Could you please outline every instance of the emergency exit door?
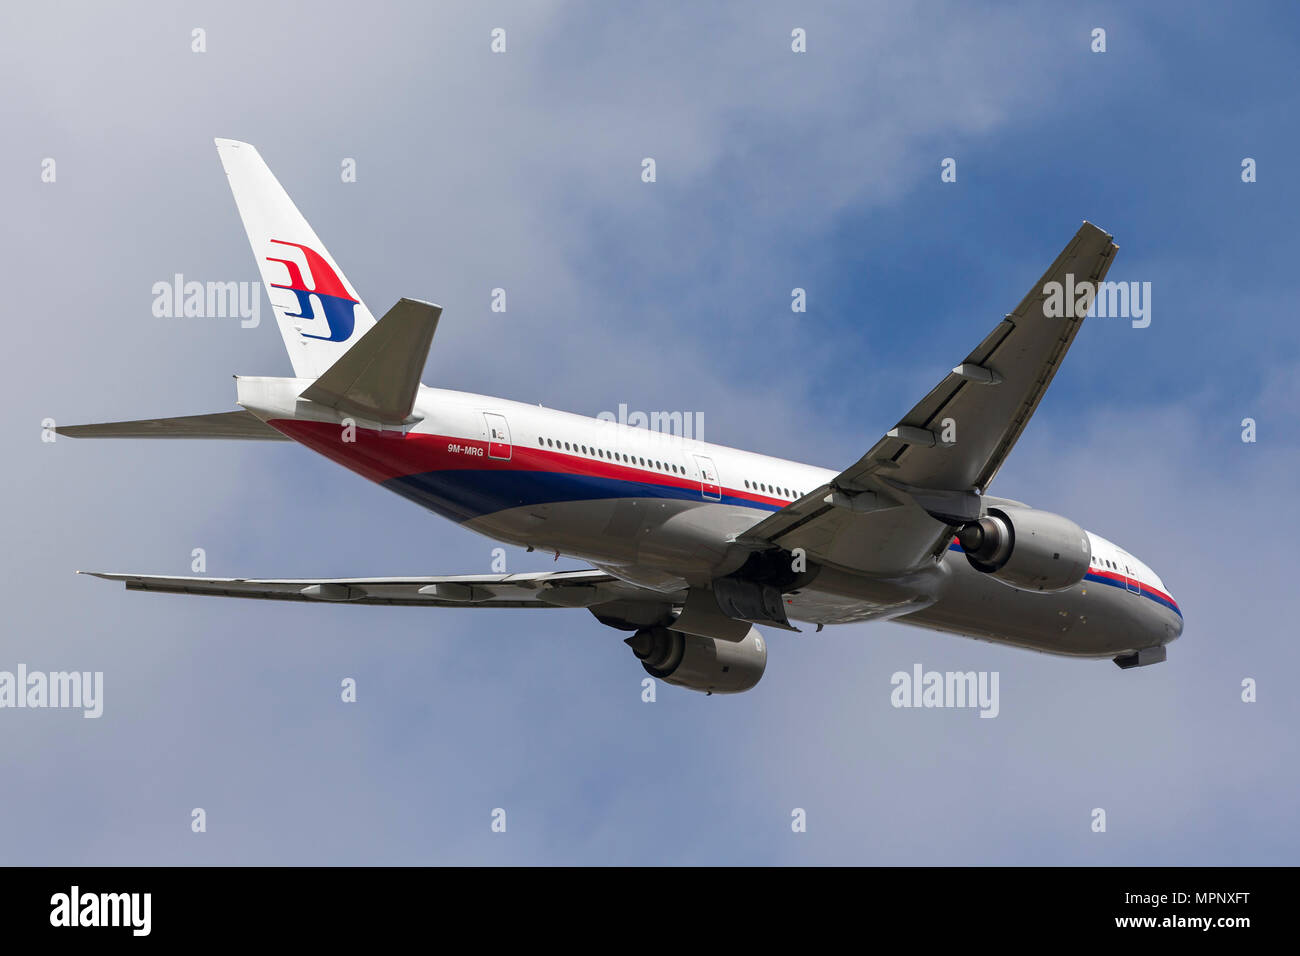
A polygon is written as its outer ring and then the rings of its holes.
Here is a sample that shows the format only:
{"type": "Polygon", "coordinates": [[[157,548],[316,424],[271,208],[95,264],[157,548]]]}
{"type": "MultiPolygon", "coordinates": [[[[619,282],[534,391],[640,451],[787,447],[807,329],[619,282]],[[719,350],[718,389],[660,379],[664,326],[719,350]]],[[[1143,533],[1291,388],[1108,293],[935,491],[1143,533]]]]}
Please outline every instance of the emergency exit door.
{"type": "Polygon", "coordinates": [[[492,413],[484,413],[488,434],[488,457],[500,460],[510,460],[512,455],[512,447],[508,423],[503,415],[492,413]]]}
{"type": "Polygon", "coordinates": [[[720,480],[715,466],[711,458],[700,455],[695,455],[695,460],[700,472],[702,496],[705,500],[719,501],[721,496],[720,480]]]}
{"type": "Polygon", "coordinates": [[[1133,573],[1133,569],[1125,563],[1123,566],[1126,587],[1128,591],[1135,593],[1140,593],[1140,586],[1138,580],[1133,573]]]}

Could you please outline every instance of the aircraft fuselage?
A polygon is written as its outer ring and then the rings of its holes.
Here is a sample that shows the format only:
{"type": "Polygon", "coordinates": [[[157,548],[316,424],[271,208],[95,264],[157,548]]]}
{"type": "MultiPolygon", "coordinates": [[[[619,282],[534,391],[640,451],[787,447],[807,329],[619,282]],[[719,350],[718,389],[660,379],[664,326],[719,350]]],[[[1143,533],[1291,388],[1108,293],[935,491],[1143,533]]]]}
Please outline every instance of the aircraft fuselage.
{"type": "MultiPolygon", "coordinates": [[[[240,403],[285,435],[434,512],[500,542],[583,560],[623,580],[666,593],[702,586],[737,569],[749,554],[735,539],[764,518],[836,478],[836,471],[672,435],[487,396],[424,387],[419,394],[416,425],[400,428],[340,419],[294,401],[304,384],[295,379],[240,379],[240,403]]],[[[941,551],[889,556],[891,565],[912,568],[905,574],[873,575],[825,564],[810,581],[783,596],[790,620],[822,625],[884,619],[1060,655],[1110,657],[1163,646],[1182,632],[1181,610],[1152,570],[1123,549],[1089,531],[1092,560],[1085,577],[1071,588],[1048,593],[1020,590],[974,568],[955,540],[941,551]]]]}

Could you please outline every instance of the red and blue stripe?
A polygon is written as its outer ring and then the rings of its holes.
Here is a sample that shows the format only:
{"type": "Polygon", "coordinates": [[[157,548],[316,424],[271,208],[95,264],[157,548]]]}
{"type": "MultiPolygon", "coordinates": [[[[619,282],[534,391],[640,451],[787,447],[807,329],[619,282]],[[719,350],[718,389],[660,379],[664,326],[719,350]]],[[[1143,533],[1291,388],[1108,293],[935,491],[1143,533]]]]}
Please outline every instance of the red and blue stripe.
{"type": "Polygon", "coordinates": [[[719,496],[705,496],[699,479],[548,449],[513,444],[509,461],[489,457],[487,442],[459,437],[356,429],[354,441],[343,442],[343,429],[336,423],[281,419],[268,422],[277,430],[336,462],[449,519],[462,522],[512,508],[539,504],[621,498],[653,498],[728,504],[774,512],[786,506],[788,501],[751,491],[719,486],[719,496]]]}
{"type": "MultiPolygon", "coordinates": [[[[728,504],[775,513],[790,502],[749,490],[719,486],[720,497],[705,497],[700,480],[555,450],[513,444],[509,461],[488,456],[488,442],[451,436],[355,429],[355,441],[343,441],[343,429],[336,423],[283,419],[268,422],[290,438],[448,519],[463,522],[512,508],[551,503],[623,498],[664,499],[728,504]]],[[[1149,599],[1183,616],[1173,597],[1149,585],[1112,572],[1090,569],[1084,580],[1121,589],[1149,599]]],[[[955,538],[948,550],[962,552],[955,538]]]]}
{"type": "MultiPolygon", "coordinates": [[[[1096,569],[1090,569],[1084,576],[1084,581],[1107,585],[1151,600],[1171,610],[1182,618],[1181,610],[1171,596],[1144,582],[1114,572],[1096,569]]],[[[965,553],[955,537],[950,544],[948,550],[965,553]]]]}

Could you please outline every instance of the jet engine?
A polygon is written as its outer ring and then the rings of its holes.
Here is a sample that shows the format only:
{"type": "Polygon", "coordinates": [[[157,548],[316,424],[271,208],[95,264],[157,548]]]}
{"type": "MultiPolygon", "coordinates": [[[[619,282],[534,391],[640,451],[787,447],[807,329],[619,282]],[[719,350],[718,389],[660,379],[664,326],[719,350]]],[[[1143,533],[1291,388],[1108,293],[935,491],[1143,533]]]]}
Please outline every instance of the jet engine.
{"type": "Polygon", "coordinates": [[[766,643],[755,627],[751,628],[741,641],[730,641],[673,631],[665,627],[644,627],[625,640],[650,675],[671,684],[706,693],[739,693],[750,689],[758,683],[764,673],[767,656],[766,643]]]}
{"type": "Polygon", "coordinates": [[[972,567],[1014,588],[1030,591],[1061,591],[1083,580],[1091,561],[1090,541],[1083,529],[1068,519],[1052,513],[1026,508],[989,508],[986,515],[961,527],[957,534],[957,540],[972,567]]]}

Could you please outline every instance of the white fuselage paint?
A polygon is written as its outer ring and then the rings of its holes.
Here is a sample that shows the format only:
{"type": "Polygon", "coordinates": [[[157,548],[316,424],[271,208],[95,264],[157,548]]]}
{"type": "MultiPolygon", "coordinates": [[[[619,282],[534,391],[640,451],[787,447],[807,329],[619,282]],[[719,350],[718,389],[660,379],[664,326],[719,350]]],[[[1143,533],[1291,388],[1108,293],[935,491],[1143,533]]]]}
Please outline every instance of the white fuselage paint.
{"type": "MultiPolygon", "coordinates": [[[[421,387],[415,411],[422,419],[405,431],[356,421],[359,439],[352,444],[337,441],[338,419],[295,398],[309,382],[298,379],[240,379],[240,404],[296,440],[419,503],[495,540],[581,559],[626,581],[665,592],[702,585],[735,569],[743,555],[731,542],[768,515],[836,478],[837,471],[493,397],[421,387]]],[[[1163,583],[1149,567],[1102,537],[1089,533],[1094,558],[1085,581],[1061,592],[1021,592],[971,568],[964,554],[952,547],[936,557],[927,552],[908,575],[873,575],[827,567],[807,586],[786,596],[790,620],[824,624],[892,618],[907,624],[1064,655],[1106,657],[1164,644],[1181,634],[1182,618],[1163,583]]]]}

